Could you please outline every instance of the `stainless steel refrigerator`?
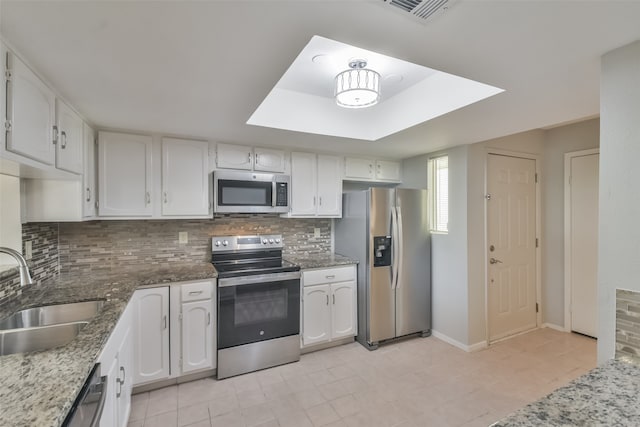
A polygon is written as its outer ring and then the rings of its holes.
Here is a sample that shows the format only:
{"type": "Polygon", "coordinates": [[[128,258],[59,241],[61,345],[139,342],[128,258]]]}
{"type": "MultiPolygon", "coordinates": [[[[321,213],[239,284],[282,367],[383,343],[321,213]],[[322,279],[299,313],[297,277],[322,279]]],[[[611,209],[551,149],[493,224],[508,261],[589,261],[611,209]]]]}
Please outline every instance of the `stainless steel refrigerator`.
{"type": "Polygon", "coordinates": [[[431,263],[426,190],[374,188],[363,191],[343,193],[343,217],[335,222],[335,251],[358,260],[358,331],[357,340],[370,351],[376,349],[381,342],[412,334],[427,336],[431,334],[431,263]]]}

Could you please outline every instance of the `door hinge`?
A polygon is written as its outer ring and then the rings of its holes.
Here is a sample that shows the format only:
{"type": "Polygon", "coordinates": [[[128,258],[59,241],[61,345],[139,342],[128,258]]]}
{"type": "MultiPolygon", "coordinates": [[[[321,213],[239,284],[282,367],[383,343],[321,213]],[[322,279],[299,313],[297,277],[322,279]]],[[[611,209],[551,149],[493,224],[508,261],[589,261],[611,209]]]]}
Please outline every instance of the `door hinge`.
{"type": "Polygon", "coordinates": [[[97,199],[95,202],[95,208],[98,209],[99,207],[99,202],[97,199]]]}
{"type": "Polygon", "coordinates": [[[178,318],[180,321],[183,319],[183,314],[181,313],[183,312],[179,313],[178,318]]]}
{"type": "Polygon", "coordinates": [[[5,120],[5,131],[10,132],[11,132],[12,128],[12,122],[9,120],[5,120]]]}
{"type": "Polygon", "coordinates": [[[535,173],[535,182],[538,183],[538,173],[535,173]]]}
{"type": "Polygon", "coordinates": [[[539,311],[539,305],[540,304],[536,303],[536,313],[540,312],[539,311]]]}
{"type": "Polygon", "coordinates": [[[485,197],[486,200],[491,200],[491,196],[490,194],[486,194],[485,197]]]}
{"type": "Polygon", "coordinates": [[[12,75],[12,73],[10,69],[6,69],[5,72],[5,77],[6,81],[11,81],[12,75]]]}
{"type": "Polygon", "coordinates": [[[535,240],[535,247],[538,248],[539,246],[539,240],[537,237],[535,240]]]}

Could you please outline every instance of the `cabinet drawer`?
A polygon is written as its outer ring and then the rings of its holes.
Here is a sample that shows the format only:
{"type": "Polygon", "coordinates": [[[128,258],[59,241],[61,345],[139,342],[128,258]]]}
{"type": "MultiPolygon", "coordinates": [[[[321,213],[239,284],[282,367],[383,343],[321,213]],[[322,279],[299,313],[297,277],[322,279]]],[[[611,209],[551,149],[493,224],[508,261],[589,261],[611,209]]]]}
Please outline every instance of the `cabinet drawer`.
{"type": "Polygon", "coordinates": [[[330,283],[346,281],[355,280],[355,270],[353,265],[335,268],[303,271],[303,285],[308,286],[325,283],[330,283]]]}
{"type": "Polygon", "coordinates": [[[203,282],[199,282],[181,285],[181,300],[183,303],[185,302],[209,299],[212,297],[212,283],[207,281],[203,282]]]}

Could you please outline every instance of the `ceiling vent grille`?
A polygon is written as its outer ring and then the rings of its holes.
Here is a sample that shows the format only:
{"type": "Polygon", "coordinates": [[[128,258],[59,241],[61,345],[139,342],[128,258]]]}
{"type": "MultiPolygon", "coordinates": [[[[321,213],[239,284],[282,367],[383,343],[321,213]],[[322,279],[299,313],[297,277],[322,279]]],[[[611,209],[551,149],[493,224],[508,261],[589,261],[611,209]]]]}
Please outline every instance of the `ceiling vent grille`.
{"type": "Polygon", "coordinates": [[[439,13],[447,10],[455,0],[383,0],[384,3],[402,11],[409,13],[418,20],[423,22],[427,20],[431,17],[439,13]]]}

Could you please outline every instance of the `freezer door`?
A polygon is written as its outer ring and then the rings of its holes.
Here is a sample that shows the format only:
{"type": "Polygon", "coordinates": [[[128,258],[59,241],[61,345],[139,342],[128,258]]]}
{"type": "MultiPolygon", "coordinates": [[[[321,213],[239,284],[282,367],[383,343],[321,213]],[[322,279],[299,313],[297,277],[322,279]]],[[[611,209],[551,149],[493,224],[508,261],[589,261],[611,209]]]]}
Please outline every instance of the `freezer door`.
{"type": "Polygon", "coordinates": [[[427,190],[397,189],[396,198],[396,209],[399,226],[398,246],[400,250],[398,279],[396,289],[396,336],[431,330],[431,282],[430,237],[427,218],[427,190]]]}
{"type": "Polygon", "coordinates": [[[368,263],[370,281],[369,286],[369,300],[367,306],[369,317],[369,328],[367,340],[370,344],[395,337],[395,294],[391,284],[392,272],[392,266],[373,267],[374,255],[374,236],[383,236],[391,234],[391,212],[394,201],[394,190],[379,188],[371,188],[369,192],[369,250],[368,259],[372,262],[368,263]]]}

